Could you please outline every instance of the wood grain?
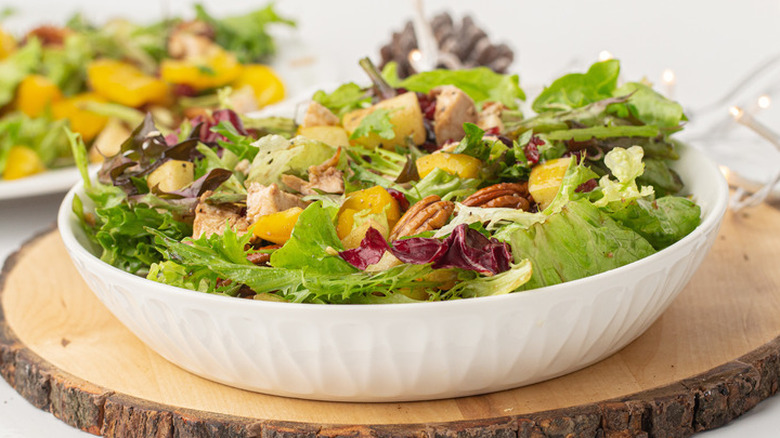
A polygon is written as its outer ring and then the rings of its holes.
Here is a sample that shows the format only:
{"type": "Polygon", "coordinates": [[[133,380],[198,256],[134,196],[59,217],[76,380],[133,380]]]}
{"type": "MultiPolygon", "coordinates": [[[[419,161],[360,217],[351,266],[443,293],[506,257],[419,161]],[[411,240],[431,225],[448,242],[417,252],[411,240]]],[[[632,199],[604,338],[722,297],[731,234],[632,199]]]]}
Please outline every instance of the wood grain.
{"type": "Polygon", "coordinates": [[[93,296],[74,269],[56,232],[48,232],[27,244],[5,264],[0,285],[0,374],[29,401],[72,425],[97,435],[138,437],[211,436],[243,437],[258,436],[485,436],[531,437],[562,436],[685,436],[724,424],[777,392],[780,373],[780,299],[780,211],[761,206],[745,214],[727,214],[717,243],[691,282],[661,318],[644,335],[618,353],[579,372],[530,386],[481,396],[413,403],[335,403],[299,400],[253,393],[214,383],[188,373],[162,359],[126,330],[93,296]]]}

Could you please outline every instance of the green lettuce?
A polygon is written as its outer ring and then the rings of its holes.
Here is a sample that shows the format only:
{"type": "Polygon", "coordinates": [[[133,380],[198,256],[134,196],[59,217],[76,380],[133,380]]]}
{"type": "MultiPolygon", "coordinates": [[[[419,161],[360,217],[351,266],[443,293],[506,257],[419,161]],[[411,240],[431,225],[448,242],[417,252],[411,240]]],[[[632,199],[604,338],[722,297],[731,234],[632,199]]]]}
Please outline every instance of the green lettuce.
{"type": "Polygon", "coordinates": [[[610,106],[609,110],[622,118],[633,117],[647,125],[653,125],[663,128],[677,128],[681,122],[686,119],[684,115],[682,106],[678,103],[670,100],[656,92],[650,86],[640,83],[633,82],[625,84],[612,93],[616,96],[630,96],[627,102],[610,106]]]}
{"type": "Polygon", "coordinates": [[[633,230],[649,241],[656,250],[663,249],[680,240],[694,230],[700,224],[701,208],[687,198],[670,196],[666,196],[653,201],[642,199],[638,199],[610,216],[624,226],[633,230]]]}
{"type": "Polygon", "coordinates": [[[341,116],[350,111],[370,105],[371,99],[366,92],[361,87],[354,83],[348,83],[342,85],[332,92],[327,94],[324,90],[319,90],[313,95],[312,100],[319,103],[327,108],[335,114],[341,116]]]}
{"type": "Polygon", "coordinates": [[[246,183],[257,182],[264,185],[269,185],[273,183],[279,183],[282,173],[291,173],[304,176],[309,166],[320,164],[334,155],[335,149],[321,142],[300,137],[296,137],[294,142],[277,135],[270,135],[262,138],[254,143],[258,150],[252,162],[246,183]]]}
{"type": "Polygon", "coordinates": [[[620,69],[619,60],[608,60],[593,64],[586,73],[573,73],[565,75],[553,82],[550,86],[545,88],[535,100],[532,105],[533,110],[539,113],[547,111],[564,111],[582,107],[613,96],[613,92],[616,87],[620,69]]]}
{"type": "Polygon", "coordinates": [[[454,85],[470,96],[477,105],[489,101],[500,102],[509,108],[514,109],[518,107],[518,100],[525,100],[525,95],[519,84],[519,77],[515,75],[504,75],[497,73],[486,67],[462,70],[436,70],[415,74],[402,80],[397,77],[395,64],[389,63],[381,74],[391,86],[417,92],[426,93],[436,87],[443,85],[454,85]]]}
{"type": "Polygon", "coordinates": [[[271,255],[270,265],[279,268],[296,268],[301,269],[308,266],[308,272],[319,274],[329,273],[334,274],[356,272],[355,268],[336,255],[335,251],[344,249],[338,237],[329,212],[324,208],[320,202],[315,202],[307,207],[299,216],[294,228],[290,239],[279,249],[271,255]]]}
{"type": "Polygon", "coordinates": [[[510,243],[515,261],[528,258],[534,267],[532,278],[521,288],[525,290],[557,284],[590,276],[631,263],[654,253],[655,249],[647,240],[634,231],[623,226],[585,198],[569,202],[557,213],[548,217],[544,222],[535,224],[528,228],[510,227],[504,233],[510,243]]]}

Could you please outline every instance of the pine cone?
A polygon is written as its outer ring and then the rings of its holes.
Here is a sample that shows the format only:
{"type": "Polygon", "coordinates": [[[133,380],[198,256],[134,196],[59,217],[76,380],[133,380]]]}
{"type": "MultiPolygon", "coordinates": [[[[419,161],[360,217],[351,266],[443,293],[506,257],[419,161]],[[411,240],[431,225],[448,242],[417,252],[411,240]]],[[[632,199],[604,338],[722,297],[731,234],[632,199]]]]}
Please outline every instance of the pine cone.
{"type": "MultiPolygon", "coordinates": [[[[470,16],[464,16],[459,24],[454,23],[452,17],[445,12],[436,16],[430,21],[434,36],[437,41],[440,51],[452,55],[460,61],[466,69],[478,66],[486,66],[499,73],[505,73],[514,58],[513,51],[505,44],[493,44],[485,32],[476,25],[470,16]]],[[[389,62],[394,61],[398,64],[398,76],[404,78],[415,73],[408,59],[409,52],[418,46],[412,22],[408,21],[401,32],[393,32],[391,41],[380,49],[381,59],[380,70],[389,62]]],[[[439,68],[447,68],[442,63],[439,68]]]]}

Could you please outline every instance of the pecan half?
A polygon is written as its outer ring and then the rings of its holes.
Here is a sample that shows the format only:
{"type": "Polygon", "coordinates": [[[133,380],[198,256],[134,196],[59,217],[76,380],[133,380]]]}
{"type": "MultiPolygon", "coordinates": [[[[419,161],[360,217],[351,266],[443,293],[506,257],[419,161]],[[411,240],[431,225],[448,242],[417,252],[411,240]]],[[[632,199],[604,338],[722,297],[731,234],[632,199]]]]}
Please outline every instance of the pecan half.
{"type": "Polygon", "coordinates": [[[474,193],[463,201],[464,205],[473,207],[492,208],[509,208],[520,209],[526,211],[530,208],[530,201],[527,199],[529,195],[527,183],[502,183],[486,187],[474,193]]]}
{"type": "Polygon", "coordinates": [[[390,240],[396,240],[401,237],[410,236],[426,231],[434,230],[444,226],[454,210],[454,203],[447,201],[443,201],[438,195],[431,195],[415,203],[399,220],[393,228],[390,234],[390,240]]]}

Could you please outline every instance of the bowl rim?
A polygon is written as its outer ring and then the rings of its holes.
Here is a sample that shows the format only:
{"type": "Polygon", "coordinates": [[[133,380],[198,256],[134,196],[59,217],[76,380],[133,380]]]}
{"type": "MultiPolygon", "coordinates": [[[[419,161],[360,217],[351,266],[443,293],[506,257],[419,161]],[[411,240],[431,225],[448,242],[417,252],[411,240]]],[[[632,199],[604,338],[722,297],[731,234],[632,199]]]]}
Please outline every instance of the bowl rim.
{"type": "Polygon", "coordinates": [[[714,201],[700,224],[686,236],[668,247],[626,265],[580,279],[526,291],[491,296],[445,301],[425,301],[409,303],[339,304],[325,304],[282,302],[255,300],[236,300],[236,298],[192,290],[157,282],[131,274],[105,262],[88,250],[76,239],[73,227],[79,226],[72,210],[72,200],[77,193],[83,193],[84,182],[80,181],[69,190],[63,199],[58,211],[57,223],[60,234],[67,249],[78,254],[83,258],[102,265],[106,269],[126,278],[128,282],[141,281],[168,295],[180,298],[182,291],[190,293],[189,299],[199,300],[227,305],[231,300],[243,306],[254,306],[259,309],[279,310],[305,309],[309,311],[331,311],[335,308],[345,312],[361,312],[365,309],[381,309],[385,311],[395,311],[415,309],[427,309],[431,306],[438,308],[498,304],[508,300],[515,301],[533,300],[541,294],[550,297],[563,294],[573,286],[587,286],[594,282],[600,282],[606,277],[624,272],[628,269],[640,269],[682,246],[698,238],[713,227],[718,228],[727,208],[728,200],[728,184],[716,164],[700,150],[688,144],[677,142],[686,149],[686,153],[695,152],[698,166],[719,177],[710,188],[715,190],[714,201]]]}

